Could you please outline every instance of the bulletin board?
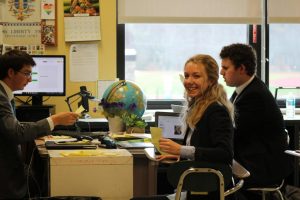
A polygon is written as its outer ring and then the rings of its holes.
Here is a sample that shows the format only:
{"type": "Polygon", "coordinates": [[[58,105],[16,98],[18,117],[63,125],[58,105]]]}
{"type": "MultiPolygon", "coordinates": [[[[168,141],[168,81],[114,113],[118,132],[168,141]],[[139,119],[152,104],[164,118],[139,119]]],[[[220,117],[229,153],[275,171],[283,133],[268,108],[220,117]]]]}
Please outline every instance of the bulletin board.
{"type": "Polygon", "coordinates": [[[0,33],[0,50],[2,50],[0,53],[4,53],[12,49],[17,49],[25,51],[30,54],[43,54],[46,46],[57,46],[56,14],[56,0],[30,0],[24,1],[6,0],[0,2],[0,30],[2,30],[0,33]]]}

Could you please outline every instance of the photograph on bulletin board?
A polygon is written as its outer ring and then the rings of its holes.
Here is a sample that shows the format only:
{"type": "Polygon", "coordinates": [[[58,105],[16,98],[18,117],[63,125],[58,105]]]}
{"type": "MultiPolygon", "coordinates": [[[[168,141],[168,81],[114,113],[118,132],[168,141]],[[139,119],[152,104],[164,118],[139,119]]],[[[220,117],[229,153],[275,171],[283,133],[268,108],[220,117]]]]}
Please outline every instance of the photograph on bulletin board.
{"type": "Polygon", "coordinates": [[[56,45],[56,30],[55,21],[53,20],[42,20],[41,23],[41,40],[42,44],[47,45],[56,45]]]}
{"type": "Polygon", "coordinates": [[[53,20],[55,19],[56,11],[55,13],[56,5],[56,1],[54,0],[41,0],[41,19],[48,19],[53,20]]]}
{"type": "Polygon", "coordinates": [[[71,16],[82,15],[95,16],[99,16],[99,0],[64,0],[64,16],[66,17],[71,16]]]}

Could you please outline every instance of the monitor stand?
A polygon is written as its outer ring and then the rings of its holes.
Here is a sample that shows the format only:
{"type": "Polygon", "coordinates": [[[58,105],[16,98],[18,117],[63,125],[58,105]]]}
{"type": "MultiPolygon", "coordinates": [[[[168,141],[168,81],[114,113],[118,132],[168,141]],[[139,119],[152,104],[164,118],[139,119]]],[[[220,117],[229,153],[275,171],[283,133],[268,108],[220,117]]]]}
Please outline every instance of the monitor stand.
{"type": "Polygon", "coordinates": [[[33,95],[32,98],[32,105],[35,106],[39,106],[43,105],[43,96],[37,95],[38,96],[33,95]]]}

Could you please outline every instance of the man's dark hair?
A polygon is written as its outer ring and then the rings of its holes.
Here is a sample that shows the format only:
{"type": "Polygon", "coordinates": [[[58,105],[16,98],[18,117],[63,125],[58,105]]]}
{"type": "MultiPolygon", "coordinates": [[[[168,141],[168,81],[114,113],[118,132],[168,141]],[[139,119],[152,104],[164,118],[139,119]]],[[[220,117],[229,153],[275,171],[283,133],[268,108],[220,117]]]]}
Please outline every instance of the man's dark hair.
{"type": "Polygon", "coordinates": [[[244,65],[246,69],[248,75],[251,76],[256,72],[256,67],[257,59],[255,50],[249,45],[245,44],[237,43],[223,47],[220,53],[221,60],[226,58],[230,59],[236,69],[244,65]]]}
{"type": "Polygon", "coordinates": [[[8,75],[8,71],[10,67],[11,68],[15,71],[19,71],[20,69],[24,67],[24,65],[28,65],[35,66],[36,64],[32,57],[30,55],[23,51],[17,50],[12,50],[8,52],[7,52],[1,56],[0,57],[0,80],[2,80],[8,75]]]}

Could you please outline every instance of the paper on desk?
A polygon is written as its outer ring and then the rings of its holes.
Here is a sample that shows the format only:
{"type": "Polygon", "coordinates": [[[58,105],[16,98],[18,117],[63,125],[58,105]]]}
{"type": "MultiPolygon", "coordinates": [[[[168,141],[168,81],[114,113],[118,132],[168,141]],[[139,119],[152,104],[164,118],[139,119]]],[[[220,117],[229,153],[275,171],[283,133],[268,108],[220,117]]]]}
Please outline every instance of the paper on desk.
{"type": "Polygon", "coordinates": [[[138,134],[132,133],[129,134],[125,132],[124,134],[118,134],[112,133],[110,137],[114,138],[112,139],[120,140],[125,139],[123,140],[138,139],[143,139],[145,138],[150,139],[151,135],[149,134],[144,134],[136,133],[138,134]]]}
{"type": "Polygon", "coordinates": [[[82,105],[74,112],[76,113],[80,115],[81,115],[81,113],[85,110],[82,105]]]}
{"type": "Polygon", "coordinates": [[[79,150],[81,151],[65,152],[61,152],[60,154],[65,157],[69,157],[86,156],[119,156],[120,154],[121,153],[115,152],[109,152],[107,151],[103,152],[105,151],[86,150],[85,151],[79,150]]]}
{"type": "Polygon", "coordinates": [[[162,155],[168,155],[168,154],[160,150],[159,144],[159,140],[162,136],[162,128],[156,127],[150,127],[151,137],[152,138],[152,142],[155,147],[161,154],[162,155]]]}
{"type": "Polygon", "coordinates": [[[49,136],[45,136],[42,138],[45,142],[48,141],[63,142],[73,141],[77,141],[77,139],[70,136],[65,136],[63,135],[59,136],[47,135],[49,136]]]}

